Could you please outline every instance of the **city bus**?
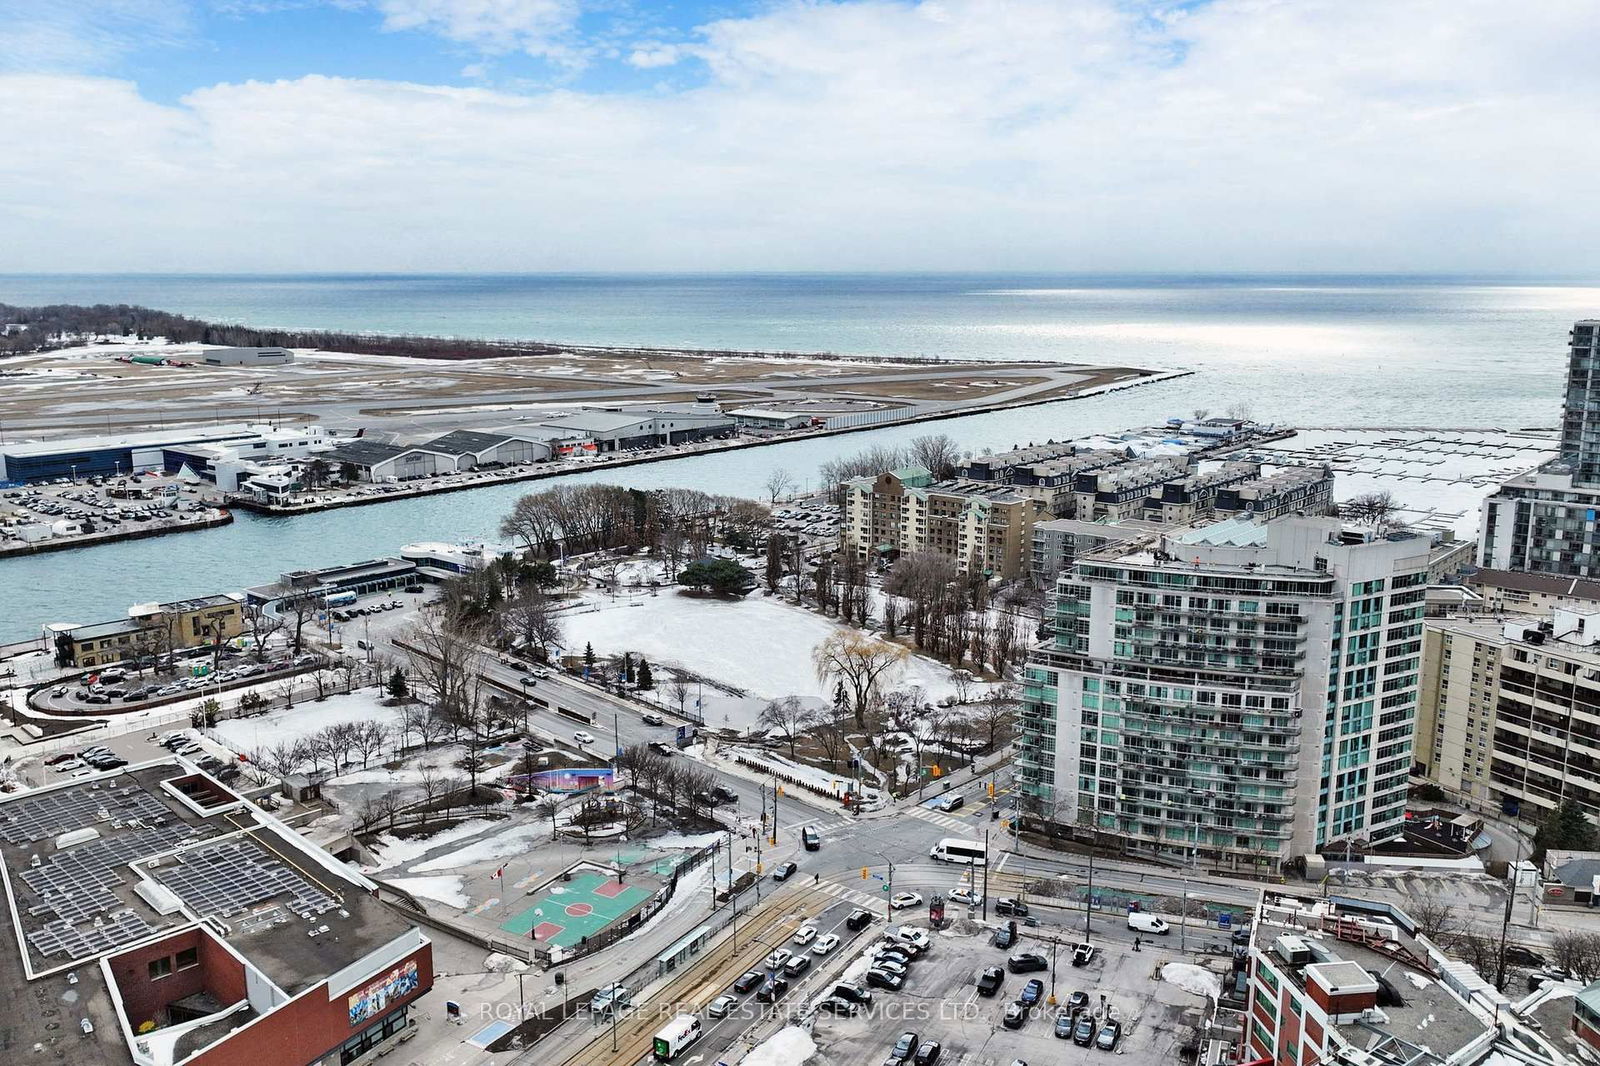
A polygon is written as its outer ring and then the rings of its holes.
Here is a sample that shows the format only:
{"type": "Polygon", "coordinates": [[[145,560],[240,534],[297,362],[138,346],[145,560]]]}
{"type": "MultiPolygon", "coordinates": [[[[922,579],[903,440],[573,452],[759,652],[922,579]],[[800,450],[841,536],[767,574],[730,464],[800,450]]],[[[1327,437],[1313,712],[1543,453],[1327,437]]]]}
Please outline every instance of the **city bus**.
{"type": "Polygon", "coordinates": [[[328,608],[335,608],[354,604],[357,598],[355,593],[350,591],[343,591],[339,592],[330,592],[324,596],[324,606],[328,608]]]}
{"type": "Polygon", "coordinates": [[[946,862],[979,866],[987,866],[987,855],[984,843],[956,838],[945,838],[932,848],[929,854],[930,858],[946,862]]]}
{"type": "Polygon", "coordinates": [[[661,1062],[670,1062],[685,1049],[697,1042],[702,1035],[701,1021],[697,1016],[678,1015],[655,1035],[653,1042],[653,1052],[655,1059],[661,1062]]]}

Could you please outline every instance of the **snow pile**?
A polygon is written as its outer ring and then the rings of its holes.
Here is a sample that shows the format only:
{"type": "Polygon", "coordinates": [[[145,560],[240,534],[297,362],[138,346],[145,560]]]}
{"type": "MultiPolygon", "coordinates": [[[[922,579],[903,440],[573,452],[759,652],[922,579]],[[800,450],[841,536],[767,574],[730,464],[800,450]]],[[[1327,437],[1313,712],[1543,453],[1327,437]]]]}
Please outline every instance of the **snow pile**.
{"type": "Polygon", "coordinates": [[[420,873],[461,868],[475,864],[490,862],[523,854],[536,842],[547,840],[551,836],[548,823],[541,821],[517,826],[437,858],[419,864],[410,868],[412,872],[420,873]]]}
{"type": "Polygon", "coordinates": [[[484,971],[494,973],[514,973],[526,971],[529,967],[528,963],[508,955],[496,952],[487,956],[484,962],[484,971]]]}
{"type": "Polygon", "coordinates": [[[788,1026],[755,1048],[741,1060],[741,1066],[800,1066],[817,1053],[817,1046],[808,1032],[800,1026],[788,1026]]]}
{"type": "Polygon", "coordinates": [[[223,720],[210,733],[237,751],[246,752],[301,740],[330,725],[372,721],[385,725],[397,723],[402,715],[401,708],[383,706],[381,694],[368,690],[331,696],[320,702],[301,702],[290,708],[280,708],[257,717],[223,720]]]}
{"type": "Polygon", "coordinates": [[[427,837],[398,838],[388,834],[384,834],[376,838],[371,845],[379,861],[366,869],[370,872],[378,871],[406,864],[420,858],[428,852],[442,846],[470,838],[499,823],[488,819],[470,819],[455,826],[427,837]]]}
{"type": "Polygon", "coordinates": [[[1203,996],[1215,1001],[1220,997],[1222,984],[1220,976],[1200,966],[1187,963],[1170,963],[1161,968],[1161,978],[1192,994],[1203,996]]]}
{"type": "Polygon", "coordinates": [[[1433,982],[1427,978],[1410,970],[1402,969],[1401,972],[1412,985],[1420,990],[1426,990],[1433,982]]]}
{"type": "Polygon", "coordinates": [[[415,896],[436,901],[458,909],[465,909],[471,904],[463,889],[463,878],[457,874],[447,876],[400,878],[388,879],[387,883],[415,896]]]}

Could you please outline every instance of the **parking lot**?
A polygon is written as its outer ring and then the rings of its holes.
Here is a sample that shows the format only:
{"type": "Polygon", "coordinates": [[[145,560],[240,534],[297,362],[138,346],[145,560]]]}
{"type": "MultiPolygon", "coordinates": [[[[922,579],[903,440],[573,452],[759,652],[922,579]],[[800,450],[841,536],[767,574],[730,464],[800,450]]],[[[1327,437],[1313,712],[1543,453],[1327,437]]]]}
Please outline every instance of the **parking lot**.
{"type": "Polygon", "coordinates": [[[36,710],[70,714],[101,714],[130,711],[177,698],[221,693],[239,685],[255,684],[291,676],[322,661],[320,656],[306,652],[297,657],[279,651],[261,663],[246,659],[242,653],[227,647],[214,665],[210,649],[188,649],[199,654],[171,656],[164,666],[143,670],[122,666],[87,672],[86,676],[41,690],[31,701],[36,710]]]}
{"type": "Polygon", "coordinates": [[[1005,950],[992,946],[992,933],[973,923],[959,922],[955,928],[934,934],[930,951],[910,965],[904,988],[898,992],[876,989],[869,1008],[851,1017],[819,1012],[812,1032],[824,1062],[847,1066],[883,1066],[902,1033],[916,1033],[916,1044],[939,1043],[938,1063],[1005,1066],[1017,1061],[1036,1066],[1058,1062],[1096,1062],[1111,1054],[1131,1055],[1137,1062],[1173,1062],[1205,1007],[1204,999],[1158,977],[1163,964],[1177,960],[1178,954],[1157,947],[1135,952],[1126,944],[1097,945],[1093,957],[1082,967],[1071,966],[1072,943],[1055,944],[1023,936],[1019,947],[1005,950]],[[1021,1013],[1020,1027],[1009,1028],[1003,1018],[1030,980],[1039,980],[1039,1005],[1021,1013]],[[1016,953],[1036,953],[1049,960],[1054,948],[1054,964],[1045,970],[1010,973],[1006,960],[1016,953]],[[991,966],[1007,969],[994,995],[979,994],[978,979],[991,966]],[[1093,1045],[1111,1018],[1121,1027],[1110,1052],[1093,1045]],[[1090,1047],[1071,1039],[1074,1022],[1089,1017],[1090,1047]],[[1071,1019],[1058,1037],[1056,1020],[1065,1013],[1071,1019]]]}
{"type": "Polygon", "coordinates": [[[142,475],[132,477],[61,479],[54,483],[0,490],[0,545],[118,532],[180,524],[212,513],[200,487],[181,483],[175,477],[142,475]]]}

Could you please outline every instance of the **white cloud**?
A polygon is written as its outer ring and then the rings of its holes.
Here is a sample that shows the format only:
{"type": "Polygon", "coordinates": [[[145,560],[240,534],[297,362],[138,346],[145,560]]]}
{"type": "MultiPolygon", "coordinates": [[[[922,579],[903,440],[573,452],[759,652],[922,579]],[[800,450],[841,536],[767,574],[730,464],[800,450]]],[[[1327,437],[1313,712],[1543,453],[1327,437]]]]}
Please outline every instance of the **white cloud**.
{"type": "Polygon", "coordinates": [[[375,7],[384,15],[384,28],[391,31],[416,30],[431,32],[492,54],[500,54],[519,51],[564,62],[577,62],[579,54],[572,36],[580,12],[577,0],[375,0],[375,7]]]}
{"type": "Polygon", "coordinates": [[[190,6],[183,0],[0,0],[0,71],[74,71],[103,69],[138,47],[154,44],[174,44],[189,40],[192,30],[190,6]]]}
{"type": "MultiPolygon", "coordinates": [[[[870,1],[832,4],[791,3],[715,23],[676,48],[701,60],[709,78],[699,87],[634,95],[547,91],[524,94],[321,77],[209,87],[170,107],[146,101],[126,82],[18,74],[0,81],[0,126],[29,151],[0,155],[1,271],[96,269],[1361,269],[1590,271],[1600,212],[1591,188],[1600,150],[1580,133],[1594,124],[1600,73],[1572,57],[1573,45],[1600,32],[1600,5],[1568,0],[1515,7],[1496,0],[1223,0],[1181,13],[1140,12],[1124,0],[944,0],[919,4],[870,1]]],[[[384,0],[425,28],[476,44],[554,40],[563,32],[550,4],[384,0]]]]}
{"type": "Polygon", "coordinates": [[[636,68],[647,69],[670,66],[678,63],[685,55],[684,50],[675,44],[650,43],[635,47],[629,55],[628,62],[636,68]]]}

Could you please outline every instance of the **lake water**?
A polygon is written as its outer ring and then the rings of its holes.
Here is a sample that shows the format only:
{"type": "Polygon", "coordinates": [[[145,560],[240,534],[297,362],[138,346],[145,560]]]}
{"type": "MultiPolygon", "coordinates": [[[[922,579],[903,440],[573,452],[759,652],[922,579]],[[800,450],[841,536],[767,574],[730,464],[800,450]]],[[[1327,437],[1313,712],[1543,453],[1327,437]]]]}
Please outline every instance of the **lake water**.
{"type": "MultiPolygon", "coordinates": [[[[1137,277],[764,275],[760,276],[227,276],[0,276],[0,303],[131,302],[213,319],[277,326],[553,340],[584,344],[673,345],[986,359],[1041,359],[1191,369],[1191,377],[1082,400],[582,475],[639,487],[679,484],[755,496],[771,467],[781,465],[803,482],[832,454],[933,431],[947,432],[972,451],[1143,425],[1204,408],[1217,413],[1243,404],[1254,418],[1313,426],[1549,427],[1558,420],[1567,330],[1574,319],[1600,314],[1600,287],[1593,283],[1385,277],[1137,277]]],[[[494,538],[499,518],[528,486],[509,485],[288,519],[241,518],[229,528],[0,561],[0,640],[31,637],[45,621],[89,622],[120,616],[130,604],[266,583],[286,569],[370,558],[418,539],[494,538]]]]}

